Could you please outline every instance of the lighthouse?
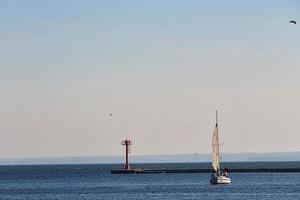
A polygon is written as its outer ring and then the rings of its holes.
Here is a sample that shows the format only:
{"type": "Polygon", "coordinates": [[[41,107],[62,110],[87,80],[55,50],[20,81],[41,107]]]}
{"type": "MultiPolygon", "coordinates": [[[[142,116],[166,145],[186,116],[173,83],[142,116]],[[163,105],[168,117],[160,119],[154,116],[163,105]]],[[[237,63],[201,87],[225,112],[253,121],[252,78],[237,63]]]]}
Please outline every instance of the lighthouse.
{"type": "Polygon", "coordinates": [[[132,141],[130,139],[126,139],[121,142],[121,143],[124,147],[125,145],[125,155],[126,157],[125,161],[125,165],[124,169],[126,170],[130,170],[128,155],[130,152],[130,146],[132,145],[132,141]]]}

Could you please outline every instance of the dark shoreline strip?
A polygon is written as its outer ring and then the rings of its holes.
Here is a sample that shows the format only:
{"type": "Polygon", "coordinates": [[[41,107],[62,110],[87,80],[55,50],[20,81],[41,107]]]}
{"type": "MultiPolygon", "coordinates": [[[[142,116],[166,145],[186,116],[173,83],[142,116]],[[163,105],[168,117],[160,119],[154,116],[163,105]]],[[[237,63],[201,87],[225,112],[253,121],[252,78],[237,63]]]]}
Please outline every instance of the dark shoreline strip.
{"type": "MultiPolygon", "coordinates": [[[[135,169],[127,170],[119,169],[121,170],[115,169],[117,170],[111,170],[112,175],[113,174],[139,174],[168,173],[210,173],[213,171],[210,169],[135,169]]],[[[229,173],[300,173],[300,168],[258,168],[256,169],[231,169],[230,168],[229,173]]]]}

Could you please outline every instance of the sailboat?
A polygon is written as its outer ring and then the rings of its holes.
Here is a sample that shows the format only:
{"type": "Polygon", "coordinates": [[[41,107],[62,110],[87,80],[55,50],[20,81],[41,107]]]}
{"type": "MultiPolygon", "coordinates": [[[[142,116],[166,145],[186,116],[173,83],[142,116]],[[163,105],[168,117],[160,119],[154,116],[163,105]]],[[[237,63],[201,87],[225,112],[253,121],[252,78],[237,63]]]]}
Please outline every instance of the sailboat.
{"type": "Polygon", "coordinates": [[[218,127],[218,121],[217,110],[216,113],[216,123],[215,128],[213,133],[212,142],[212,166],[213,170],[211,176],[210,183],[213,184],[227,184],[231,183],[231,181],[228,175],[228,168],[226,168],[223,170],[220,169],[220,157],[219,146],[218,127]]]}

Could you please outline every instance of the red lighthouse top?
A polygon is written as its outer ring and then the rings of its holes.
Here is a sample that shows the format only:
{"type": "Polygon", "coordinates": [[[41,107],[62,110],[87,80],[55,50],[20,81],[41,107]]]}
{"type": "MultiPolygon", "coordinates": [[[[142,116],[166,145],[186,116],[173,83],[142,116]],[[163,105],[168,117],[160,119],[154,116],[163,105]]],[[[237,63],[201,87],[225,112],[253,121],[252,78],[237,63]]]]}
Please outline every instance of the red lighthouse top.
{"type": "Polygon", "coordinates": [[[120,143],[123,145],[132,145],[132,140],[128,139],[124,140],[120,143]]]}

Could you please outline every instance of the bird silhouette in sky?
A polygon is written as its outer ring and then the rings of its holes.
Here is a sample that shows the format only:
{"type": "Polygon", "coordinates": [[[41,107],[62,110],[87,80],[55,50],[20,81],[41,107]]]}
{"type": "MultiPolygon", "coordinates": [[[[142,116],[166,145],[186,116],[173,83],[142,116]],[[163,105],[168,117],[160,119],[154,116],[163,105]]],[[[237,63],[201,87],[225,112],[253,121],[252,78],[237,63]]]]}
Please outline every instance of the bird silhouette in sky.
{"type": "Polygon", "coordinates": [[[294,20],[290,20],[289,23],[297,24],[296,23],[296,21],[294,20]]]}

